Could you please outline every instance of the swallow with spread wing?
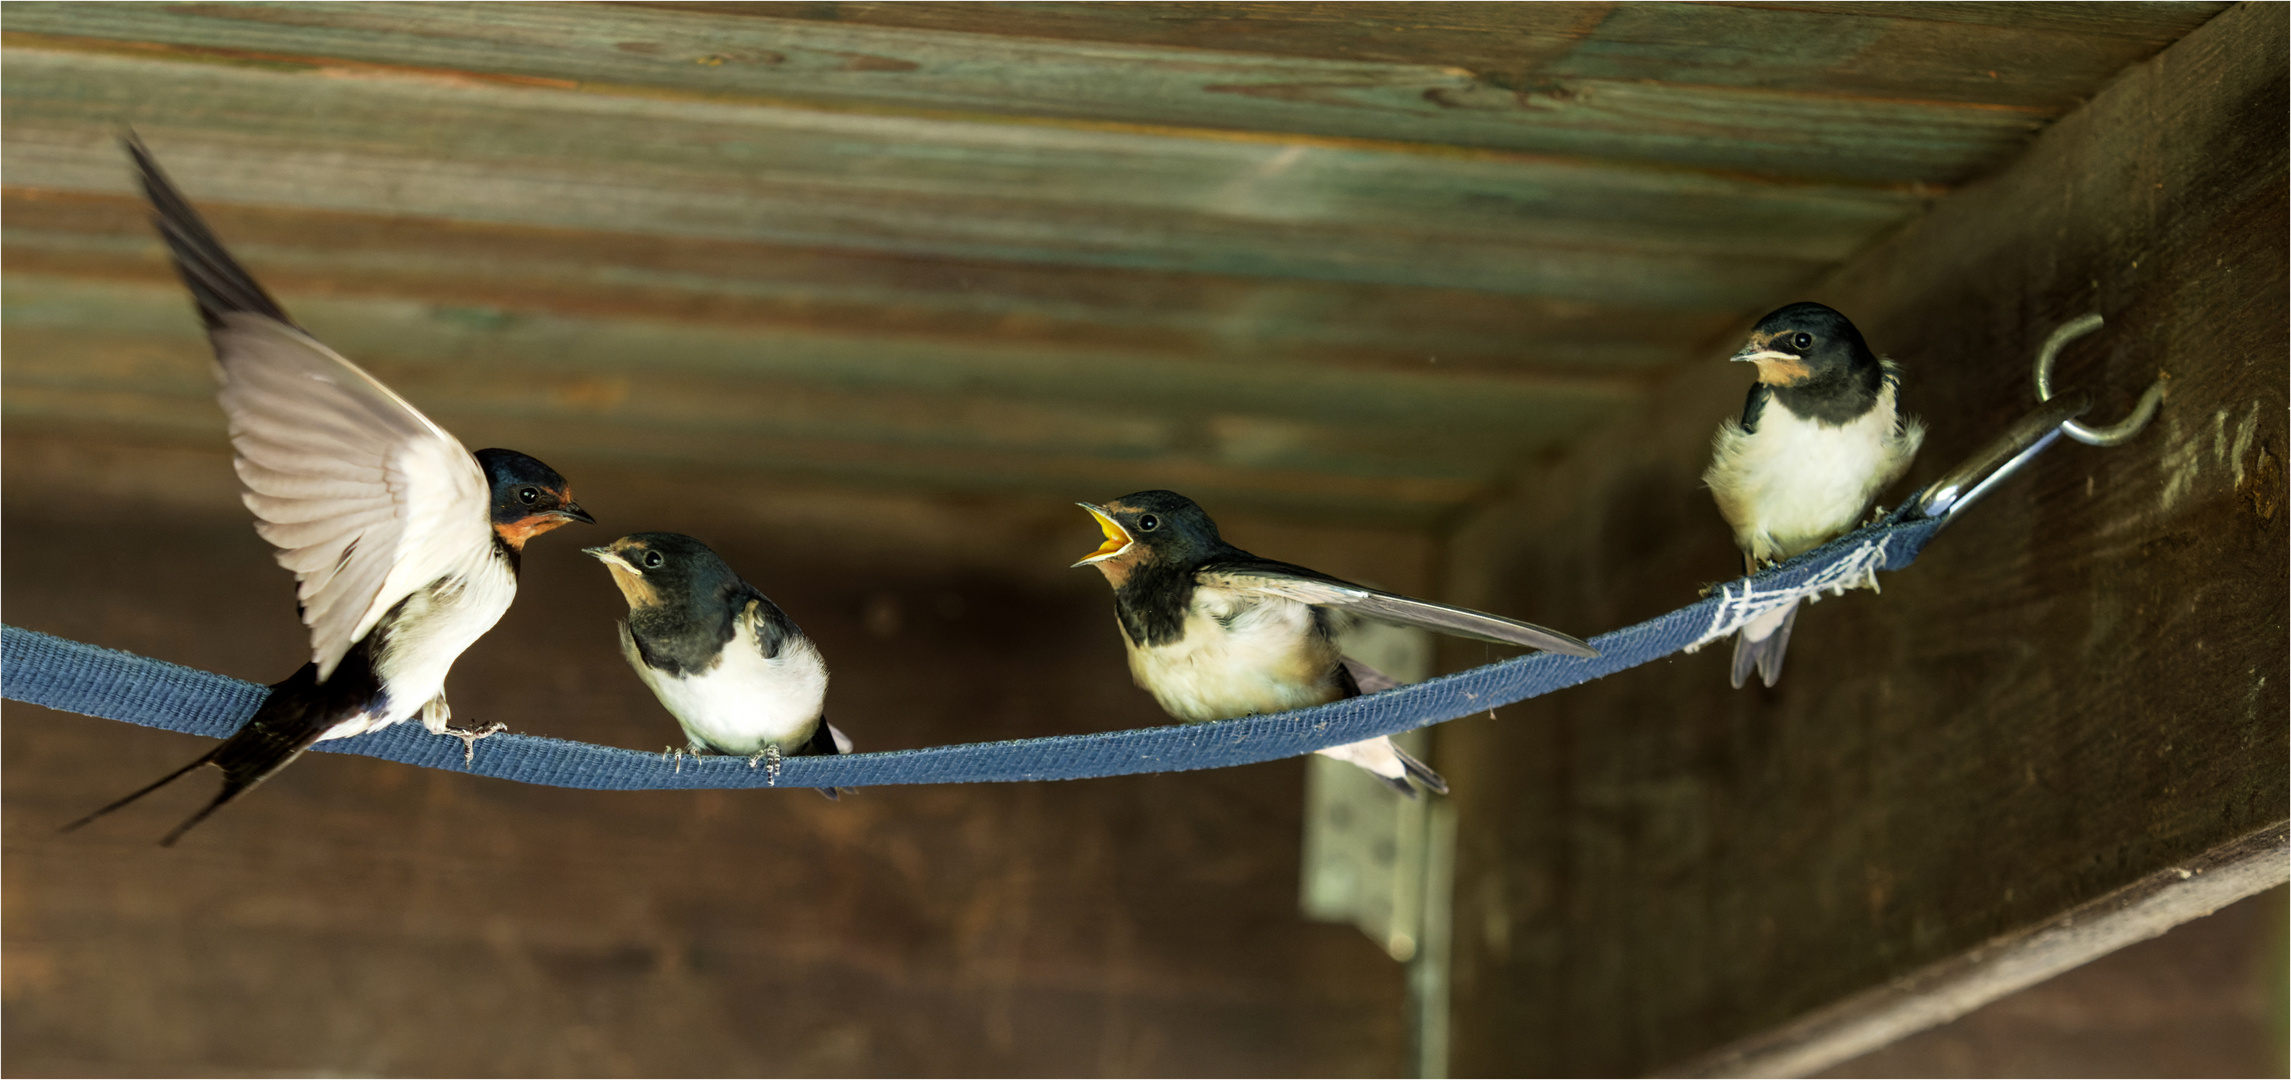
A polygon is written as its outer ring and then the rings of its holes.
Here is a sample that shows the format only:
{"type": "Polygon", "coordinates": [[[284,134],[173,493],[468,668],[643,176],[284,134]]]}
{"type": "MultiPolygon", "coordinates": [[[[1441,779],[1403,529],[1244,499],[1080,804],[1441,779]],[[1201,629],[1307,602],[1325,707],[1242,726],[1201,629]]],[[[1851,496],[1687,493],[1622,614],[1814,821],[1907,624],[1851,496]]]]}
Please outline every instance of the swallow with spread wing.
{"type": "Polygon", "coordinates": [[[316,742],[358,735],[419,716],[429,731],[464,738],[467,752],[484,733],[452,729],[443,686],[454,660],[498,622],[515,598],[521,552],[529,539],[570,522],[591,522],[562,476],[536,459],[504,448],[470,451],[393,391],[299,327],[224,248],[138,140],[125,142],[165,243],[209,333],[245,503],[280,564],[297,574],[300,615],[310,634],[310,662],[279,684],[240,731],[176,772],[65,827],[68,832],[209,763],[224,773],[220,794],[160,841],[168,846],[215,811],[280,770],[316,742]]]}

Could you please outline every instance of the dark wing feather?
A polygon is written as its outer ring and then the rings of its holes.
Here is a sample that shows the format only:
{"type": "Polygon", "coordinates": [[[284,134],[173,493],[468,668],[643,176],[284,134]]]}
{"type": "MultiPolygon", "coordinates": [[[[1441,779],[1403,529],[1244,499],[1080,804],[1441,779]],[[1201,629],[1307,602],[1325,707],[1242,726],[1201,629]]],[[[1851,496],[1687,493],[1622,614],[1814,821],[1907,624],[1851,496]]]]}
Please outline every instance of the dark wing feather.
{"type": "Polygon", "coordinates": [[[1582,657],[1597,657],[1598,651],[1576,637],[1516,620],[1370,589],[1302,567],[1247,556],[1214,560],[1196,572],[1199,585],[1286,598],[1304,603],[1342,609],[1364,617],[1432,630],[1453,636],[1528,647],[1582,657]]]}
{"type": "Polygon", "coordinates": [[[282,308],[224,248],[199,215],[166,176],[140,139],[131,134],[121,141],[135,163],[139,183],[156,212],[153,220],[167,243],[181,277],[193,295],[205,322],[211,327],[221,325],[224,313],[251,313],[294,325],[282,308]]]}
{"type": "Polygon", "coordinates": [[[1748,392],[1739,425],[1743,433],[1748,434],[1756,432],[1762,414],[1772,395],[1772,389],[1762,383],[1753,383],[1748,392]]]}

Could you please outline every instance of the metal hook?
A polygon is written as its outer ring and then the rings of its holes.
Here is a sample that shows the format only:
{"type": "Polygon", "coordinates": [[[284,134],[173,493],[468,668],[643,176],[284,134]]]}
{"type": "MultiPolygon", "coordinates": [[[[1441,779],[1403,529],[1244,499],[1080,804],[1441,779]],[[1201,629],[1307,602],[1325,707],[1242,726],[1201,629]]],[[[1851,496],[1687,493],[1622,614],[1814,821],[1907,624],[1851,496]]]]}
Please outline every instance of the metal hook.
{"type": "MultiPolygon", "coordinates": [[[[2164,380],[2158,379],[2145,392],[2128,418],[2112,426],[2097,429],[2073,420],[2062,422],[2059,430],[2078,441],[2095,446],[2116,446],[2130,440],[2148,425],[2159,406],[2164,388],[2164,380]]],[[[2069,342],[2098,330],[2103,324],[2103,318],[2096,313],[2082,316],[2059,327],[2046,342],[2035,361],[2034,374],[2036,394],[2041,403],[2052,399],[2051,375],[2059,352],[2069,342]]]]}

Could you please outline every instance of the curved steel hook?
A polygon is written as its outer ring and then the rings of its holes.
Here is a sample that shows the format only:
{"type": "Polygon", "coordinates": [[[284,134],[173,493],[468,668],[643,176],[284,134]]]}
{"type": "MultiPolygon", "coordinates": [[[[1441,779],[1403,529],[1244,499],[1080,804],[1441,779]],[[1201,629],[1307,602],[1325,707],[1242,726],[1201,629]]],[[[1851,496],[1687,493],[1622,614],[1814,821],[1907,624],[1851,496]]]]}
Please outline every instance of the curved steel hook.
{"type": "MultiPolygon", "coordinates": [[[[2158,379],[2144,393],[2130,416],[2116,425],[2095,429],[2072,419],[2060,424],[2061,431],[2077,441],[2096,446],[2116,446],[2130,440],[2148,425],[2158,408],[2164,389],[2163,380],[2158,379]]],[[[2036,394],[2040,402],[2050,401],[2053,395],[2051,376],[2059,352],[2069,342],[2098,330],[2103,324],[2103,318],[2095,313],[2080,317],[2060,326],[2048,339],[2035,361],[2034,374],[2036,394]]]]}

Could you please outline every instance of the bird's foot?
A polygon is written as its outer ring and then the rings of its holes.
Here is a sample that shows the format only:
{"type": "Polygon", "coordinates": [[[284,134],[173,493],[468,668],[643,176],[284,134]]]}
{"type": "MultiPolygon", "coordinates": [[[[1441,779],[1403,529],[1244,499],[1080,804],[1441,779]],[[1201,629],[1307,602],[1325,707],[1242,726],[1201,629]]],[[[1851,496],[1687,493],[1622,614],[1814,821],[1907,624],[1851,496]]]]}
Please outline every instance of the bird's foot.
{"type": "Polygon", "coordinates": [[[445,726],[437,733],[462,740],[465,745],[465,765],[474,762],[474,746],[477,741],[508,730],[505,723],[496,722],[481,728],[464,729],[445,726]]]}
{"type": "Polygon", "coordinates": [[[751,769],[757,768],[760,764],[766,768],[767,778],[767,785],[775,787],[782,767],[782,755],[776,744],[767,744],[764,748],[749,756],[748,763],[751,769]]]}

